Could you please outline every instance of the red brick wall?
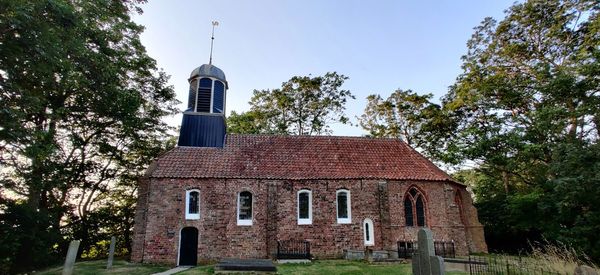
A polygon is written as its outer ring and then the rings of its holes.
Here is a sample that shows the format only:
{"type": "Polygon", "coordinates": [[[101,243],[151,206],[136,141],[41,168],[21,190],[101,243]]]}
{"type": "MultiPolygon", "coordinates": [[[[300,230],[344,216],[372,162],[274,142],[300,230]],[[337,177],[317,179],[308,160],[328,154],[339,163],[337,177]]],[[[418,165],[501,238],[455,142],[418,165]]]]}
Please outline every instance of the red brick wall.
{"type": "Polygon", "coordinates": [[[370,218],[374,225],[374,250],[397,250],[396,241],[416,238],[417,227],[405,227],[403,201],[404,195],[410,186],[415,186],[422,191],[426,199],[426,222],[434,233],[434,239],[455,240],[458,254],[464,255],[469,252],[486,251],[482,228],[477,220],[476,211],[464,187],[456,184],[436,182],[408,182],[368,180],[298,180],[214,179],[160,179],[154,178],[149,181],[147,199],[145,199],[145,181],[141,181],[136,220],[132,259],[138,261],[176,264],[180,230],[186,226],[193,226],[199,229],[198,260],[211,260],[229,257],[252,258],[268,258],[276,252],[277,240],[301,239],[310,241],[312,254],[320,258],[342,257],[344,249],[361,250],[365,248],[363,238],[363,219],[370,218]],[[237,193],[248,190],[253,193],[253,226],[237,226],[237,193]],[[313,221],[311,225],[297,225],[297,192],[302,189],[312,190],[313,221]],[[336,191],[343,188],[351,191],[351,224],[338,224],[336,216],[336,191]],[[200,189],[200,208],[201,218],[197,220],[185,220],[185,193],[187,189],[200,189]],[[462,206],[456,205],[454,197],[458,189],[461,194],[462,206]],[[463,210],[462,220],[459,209],[463,210]]]}

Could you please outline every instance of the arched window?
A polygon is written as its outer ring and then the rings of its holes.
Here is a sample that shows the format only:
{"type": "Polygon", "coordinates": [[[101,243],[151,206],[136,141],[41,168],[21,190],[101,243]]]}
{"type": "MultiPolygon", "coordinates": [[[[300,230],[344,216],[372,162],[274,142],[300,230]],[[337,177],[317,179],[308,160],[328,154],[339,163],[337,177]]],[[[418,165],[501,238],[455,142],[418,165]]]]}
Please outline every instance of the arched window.
{"type": "Polygon", "coordinates": [[[196,101],[197,89],[198,83],[198,79],[196,78],[190,82],[190,88],[188,102],[188,110],[195,111],[194,108],[195,105],[194,104],[196,101]]]}
{"type": "Polygon", "coordinates": [[[337,218],[337,222],[341,224],[344,224],[351,223],[351,202],[350,191],[348,190],[338,190],[336,193],[336,198],[337,218]]]}
{"type": "Polygon", "coordinates": [[[425,201],[422,194],[415,187],[411,187],[405,196],[404,201],[405,222],[406,226],[426,226],[425,205],[425,201]],[[415,222],[415,216],[416,218],[416,225],[415,222]]]}
{"type": "Polygon", "coordinates": [[[186,208],[185,214],[186,212],[185,218],[189,220],[198,219],[200,218],[200,213],[199,209],[200,203],[200,194],[199,190],[193,189],[191,190],[187,190],[186,193],[186,208]]]}
{"type": "Polygon", "coordinates": [[[298,223],[299,225],[304,224],[312,224],[312,192],[309,190],[300,190],[297,194],[297,203],[298,223]]]}
{"type": "Polygon", "coordinates": [[[374,244],[374,232],[373,223],[371,219],[367,218],[363,221],[364,242],[365,246],[373,246],[374,244]]]}
{"type": "Polygon", "coordinates": [[[460,220],[462,224],[466,224],[464,215],[462,207],[462,199],[459,190],[456,190],[454,200],[455,200],[454,202],[457,207],[457,209],[459,213],[460,220]]]}
{"type": "Polygon", "coordinates": [[[212,113],[224,113],[224,95],[225,87],[222,81],[214,81],[213,102],[212,113]]]}
{"type": "Polygon", "coordinates": [[[210,111],[211,102],[212,84],[212,80],[209,78],[204,78],[200,79],[199,84],[197,96],[196,112],[200,112],[209,113],[210,111]]]}
{"type": "Polygon", "coordinates": [[[410,198],[406,197],[404,201],[405,219],[407,227],[408,226],[413,226],[414,224],[412,201],[410,198]]]}
{"type": "Polygon", "coordinates": [[[249,191],[244,191],[239,193],[238,197],[237,218],[237,225],[241,225],[248,226],[252,225],[252,195],[249,191]]]}

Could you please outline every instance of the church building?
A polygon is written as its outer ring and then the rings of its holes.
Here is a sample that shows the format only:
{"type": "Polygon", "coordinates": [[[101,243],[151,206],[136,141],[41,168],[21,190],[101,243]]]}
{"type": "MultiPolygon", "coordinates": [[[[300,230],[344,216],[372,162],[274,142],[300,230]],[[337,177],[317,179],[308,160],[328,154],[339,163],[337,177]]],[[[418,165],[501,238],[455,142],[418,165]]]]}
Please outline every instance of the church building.
{"type": "Polygon", "coordinates": [[[226,258],[275,258],[280,241],[301,241],[309,244],[311,256],[318,259],[347,257],[357,251],[370,251],[382,257],[398,258],[398,242],[415,240],[418,228],[425,227],[432,229],[434,239],[453,242],[457,255],[487,251],[483,230],[466,186],[456,181],[401,140],[393,139],[358,137],[257,135],[227,134],[225,116],[227,83],[224,72],[210,63],[194,69],[189,79],[190,85],[188,107],[183,114],[178,146],[156,159],[139,183],[132,253],[132,261],[178,265],[189,265],[226,258]]]}

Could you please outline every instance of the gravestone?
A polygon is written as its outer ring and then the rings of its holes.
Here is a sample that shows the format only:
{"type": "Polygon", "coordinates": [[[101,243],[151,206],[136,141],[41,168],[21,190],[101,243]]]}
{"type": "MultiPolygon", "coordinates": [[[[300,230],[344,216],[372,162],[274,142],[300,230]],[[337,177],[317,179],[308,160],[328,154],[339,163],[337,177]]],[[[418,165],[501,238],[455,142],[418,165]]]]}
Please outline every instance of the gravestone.
{"type": "Polygon", "coordinates": [[[598,275],[598,272],[593,268],[589,266],[585,265],[579,265],[575,270],[575,275],[598,275]]]}
{"type": "Polygon", "coordinates": [[[65,275],[71,275],[73,274],[73,270],[77,255],[80,242],[79,240],[75,240],[71,241],[69,246],[64,265],[62,274],[65,275]]]}
{"type": "Polygon", "coordinates": [[[434,245],[432,233],[429,229],[424,228],[419,230],[418,235],[418,249],[414,253],[412,257],[412,270],[414,275],[436,275],[445,274],[443,258],[435,255],[434,245]]]}
{"type": "Polygon", "coordinates": [[[107,268],[108,269],[112,268],[113,263],[114,253],[116,242],[116,238],[113,236],[112,235],[109,251],[109,255],[108,259],[107,268]]]}

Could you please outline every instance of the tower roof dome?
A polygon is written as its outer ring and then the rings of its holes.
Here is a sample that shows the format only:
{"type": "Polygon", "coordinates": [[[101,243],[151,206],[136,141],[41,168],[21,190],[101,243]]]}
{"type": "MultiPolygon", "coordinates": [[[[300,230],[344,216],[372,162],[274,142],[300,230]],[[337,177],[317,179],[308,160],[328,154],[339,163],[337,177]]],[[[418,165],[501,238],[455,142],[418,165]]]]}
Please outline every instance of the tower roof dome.
{"type": "Polygon", "coordinates": [[[202,77],[212,77],[227,83],[225,75],[223,71],[217,67],[211,64],[204,64],[199,67],[193,70],[190,76],[190,79],[197,77],[197,76],[202,77]]]}

